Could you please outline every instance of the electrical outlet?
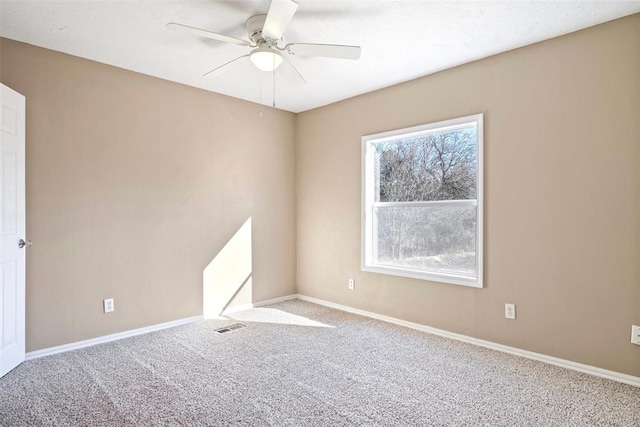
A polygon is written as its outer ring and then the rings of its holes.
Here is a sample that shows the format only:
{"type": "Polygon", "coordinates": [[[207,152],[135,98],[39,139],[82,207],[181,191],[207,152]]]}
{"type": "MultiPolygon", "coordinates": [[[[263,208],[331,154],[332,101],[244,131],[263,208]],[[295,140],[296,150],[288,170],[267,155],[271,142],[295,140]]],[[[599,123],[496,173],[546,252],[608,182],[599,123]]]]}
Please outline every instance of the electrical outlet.
{"type": "Polygon", "coordinates": [[[631,343],[638,345],[640,345],[640,326],[636,325],[632,325],[631,343]]]}
{"type": "Polygon", "coordinates": [[[349,279],[348,282],[348,289],[350,290],[354,290],[355,288],[355,280],[353,279],[349,279]]]}
{"type": "Polygon", "coordinates": [[[114,299],[112,298],[108,298],[110,299],[104,299],[103,303],[104,309],[104,313],[109,313],[114,311],[114,299]]]}
{"type": "Polygon", "coordinates": [[[511,304],[507,303],[505,305],[505,318],[510,319],[516,319],[516,308],[515,304],[511,304]]]}

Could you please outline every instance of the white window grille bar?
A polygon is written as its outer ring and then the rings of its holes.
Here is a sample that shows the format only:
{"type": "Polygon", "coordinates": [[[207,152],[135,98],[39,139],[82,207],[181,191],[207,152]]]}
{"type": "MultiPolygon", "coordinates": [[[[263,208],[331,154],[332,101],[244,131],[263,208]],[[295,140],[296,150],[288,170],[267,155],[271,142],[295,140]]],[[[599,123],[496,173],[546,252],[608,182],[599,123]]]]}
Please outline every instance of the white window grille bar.
{"type": "Polygon", "coordinates": [[[428,201],[419,201],[397,202],[374,202],[372,207],[435,207],[458,206],[477,206],[477,199],[470,199],[468,200],[450,200],[428,201]]]}

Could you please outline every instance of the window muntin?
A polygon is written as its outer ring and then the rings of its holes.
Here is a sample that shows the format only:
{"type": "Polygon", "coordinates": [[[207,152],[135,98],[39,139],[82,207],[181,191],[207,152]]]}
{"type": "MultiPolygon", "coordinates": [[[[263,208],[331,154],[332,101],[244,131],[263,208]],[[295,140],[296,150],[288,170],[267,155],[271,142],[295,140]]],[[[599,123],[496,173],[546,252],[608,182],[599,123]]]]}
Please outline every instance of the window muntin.
{"type": "Polygon", "coordinates": [[[478,287],[482,285],[482,114],[422,126],[363,137],[363,270],[413,277],[478,287]]]}

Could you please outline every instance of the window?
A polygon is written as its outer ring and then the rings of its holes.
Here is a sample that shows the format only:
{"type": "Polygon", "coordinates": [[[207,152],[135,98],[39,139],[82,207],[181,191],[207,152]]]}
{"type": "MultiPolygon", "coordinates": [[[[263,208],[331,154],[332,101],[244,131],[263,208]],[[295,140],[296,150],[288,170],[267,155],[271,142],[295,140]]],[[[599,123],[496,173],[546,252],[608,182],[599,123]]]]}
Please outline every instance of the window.
{"type": "Polygon", "coordinates": [[[482,180],[483,114],[477,115],[367,136],[363,136],[363,201],[362,270],[482,288],[482,180]]]}

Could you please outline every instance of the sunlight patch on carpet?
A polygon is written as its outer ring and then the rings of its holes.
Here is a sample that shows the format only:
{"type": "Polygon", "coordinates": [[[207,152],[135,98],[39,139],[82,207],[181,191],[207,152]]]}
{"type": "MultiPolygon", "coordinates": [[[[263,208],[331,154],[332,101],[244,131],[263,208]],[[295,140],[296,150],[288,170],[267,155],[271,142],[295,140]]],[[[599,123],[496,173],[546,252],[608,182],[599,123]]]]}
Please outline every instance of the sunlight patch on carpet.
{"type": "Polygon", "coordinates": [[[293,325],[304,326],[333,328],[333,326],[329,325],[304,317],[273,308],[254,308],[249,310],[234,313],[223,316],[230,319],[247,322],[267,323],[293,325]]]}

